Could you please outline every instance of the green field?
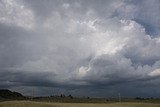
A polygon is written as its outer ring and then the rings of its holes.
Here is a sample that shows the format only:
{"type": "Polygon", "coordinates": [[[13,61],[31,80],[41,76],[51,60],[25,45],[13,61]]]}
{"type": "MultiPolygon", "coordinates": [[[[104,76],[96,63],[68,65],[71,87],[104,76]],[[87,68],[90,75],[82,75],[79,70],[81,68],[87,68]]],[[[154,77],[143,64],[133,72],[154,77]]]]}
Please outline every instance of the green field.
{"type": "Polygon", "coordinates": [[[160,104],[146,103],[111,103],[105,104],[97,103],[93,104],[95,103],[49,103],[41,102],[25,101],[7,101],[3,102],[0,102],[0,107],[160,107],[160,104]]]}

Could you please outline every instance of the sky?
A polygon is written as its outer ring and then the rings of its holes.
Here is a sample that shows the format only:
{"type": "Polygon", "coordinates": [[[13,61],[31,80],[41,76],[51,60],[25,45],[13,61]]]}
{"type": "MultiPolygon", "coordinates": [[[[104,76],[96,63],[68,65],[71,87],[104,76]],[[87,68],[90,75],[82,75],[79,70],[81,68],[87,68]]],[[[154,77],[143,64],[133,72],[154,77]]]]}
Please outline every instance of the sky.
{"type": "Polygon", "coordinates": [[[11,90],[20,92],[25,95],[32,95],[32,90],[35,89],[35,95],[40,96],[62,94],[71,94],[75,96],[107,97],[114,97],[121,93],[121,96],[130,97],[135,97],[139,96],[144,97],[160,97],[160,49],[160,0],[0,0],[0,88],[6,88],[11,90]]]}

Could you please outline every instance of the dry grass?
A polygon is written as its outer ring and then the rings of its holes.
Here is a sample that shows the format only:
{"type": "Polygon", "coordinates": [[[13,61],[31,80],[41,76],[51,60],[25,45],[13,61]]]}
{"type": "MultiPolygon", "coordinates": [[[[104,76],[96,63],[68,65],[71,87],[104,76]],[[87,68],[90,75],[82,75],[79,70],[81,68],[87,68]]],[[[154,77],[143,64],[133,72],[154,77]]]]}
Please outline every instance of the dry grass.
{"type": "Polygon", "coordinates": [[[48,103],[40,102],[24,101],[7,101],[5,102],[0,102],[0,107],[160,107],[160,104],[144,103],[115,103],[105,104],[101,104],[95,103],[97,104],[91,103],[48,103]]]}

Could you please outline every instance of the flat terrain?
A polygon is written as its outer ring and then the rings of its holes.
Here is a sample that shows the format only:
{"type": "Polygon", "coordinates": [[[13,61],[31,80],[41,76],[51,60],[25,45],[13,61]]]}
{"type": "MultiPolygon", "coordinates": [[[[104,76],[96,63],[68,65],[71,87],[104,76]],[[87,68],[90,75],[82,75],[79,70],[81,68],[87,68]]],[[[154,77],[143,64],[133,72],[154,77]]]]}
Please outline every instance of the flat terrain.
{"type": "Polygon", "coordinates": [[[0,102],[0,107],[160,107],[160,104],[146,103],[110,103],[106,104],[94,103],[96,104],[92,103],[49,103],[41,102],[25,101],[7,101],[3,102],[0,102]]]}

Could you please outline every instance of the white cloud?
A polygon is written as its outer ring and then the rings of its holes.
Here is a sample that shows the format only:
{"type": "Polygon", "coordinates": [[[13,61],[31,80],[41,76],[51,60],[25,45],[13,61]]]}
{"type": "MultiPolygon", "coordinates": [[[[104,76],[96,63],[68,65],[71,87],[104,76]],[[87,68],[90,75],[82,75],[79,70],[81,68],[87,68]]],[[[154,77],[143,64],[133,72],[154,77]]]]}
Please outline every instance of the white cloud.
{"type": "Polygon", "coordinates": [[[17,26],[28,29],[33,29],[34,25],[34,16],[31,10],[27,9],[19,0],[2,0],[0,4],[0,23],[2,23],[17,26]]]}
{"type": "Polygon", "coordinates": [[[149,73],[148,75],[153,77],[160,76],[160,69],[155,69],[155,70],[149,73]]]}

